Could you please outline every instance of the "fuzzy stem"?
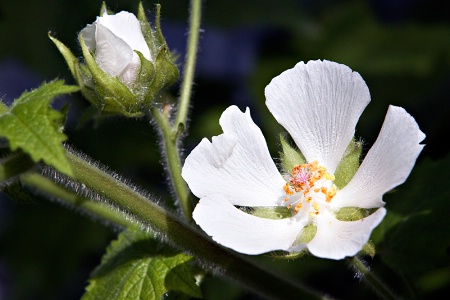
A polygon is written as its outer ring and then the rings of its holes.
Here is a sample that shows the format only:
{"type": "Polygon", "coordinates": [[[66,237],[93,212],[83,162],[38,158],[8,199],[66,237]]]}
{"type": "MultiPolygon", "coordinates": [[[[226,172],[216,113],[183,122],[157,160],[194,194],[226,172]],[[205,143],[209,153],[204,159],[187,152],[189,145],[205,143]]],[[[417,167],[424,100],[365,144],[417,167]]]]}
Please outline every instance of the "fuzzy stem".
{"type": "Polygon", "coordinates": [[[188,41],[186,59],[184,70],[183,79],[180,91],[179,103],[174,128],[176,136],[180,136],[184,131],[186,127],[186,123],[189,105],[191,94],[194,75],[197,54],[201,17],[201,0],[190,0],[190,24],[188,41]]]}
{"type": "Polygon", "coordinates": [[[85,184],[89,188],[118,206],[126,210],[139,221],[149,226],[174,246],[194,256],[204,264],[214,268],[218,274],[226,277],[257,293],[273,299],[288,299],[292,297],[310,299],[329,299],[321,293],[303,285],[285,278],[266,269],[244,256],[219,246],[195,228],[179,219],[174,215],[159,206],[120,181],[82,159],[75,154],[68,151],[67,156],[78,182],[85,184]]]}
{"type": "Polygon", "coordinates": [[[151,111],[154,118],[160,127],[163,138],[164,153],[170,177],[177,196],[177,198],[182,208],[183,214],[188,221],[192,221],[192,214],[193,206],[190,197],[190,192],[184,180],[181,175],[182,165],[181,166],[180,154],[177,146],[178,142],[177,137],[173,135],[168,115],[163,113],[157,108],[152,108],[151,111]]]}
{"type": "Polygon", "coordinates": [[[377,275],[368,268],[362,260],[355,256],[356,257],[349,258],[348,260],[355,270],[363,275],[362,279],[376,292],[384,299],[394,300],[399,299],[389,287],[379,279],[377,275]]]}
{"type": "Polygon", "coordinates": [[[35,188],[40,191],[43,192],[51,197],[58,199],[62,204],[68,204],[73,207],[78,208],[88,213],[93,216],[101,218],[103,220],[125,228],[130,227],[135,227],[139,226],[136,222],[132,222],[129,217],[115,209],[104,204],[79,196],[74,193],[55,183],[51,180],[39,174],[33,173],[27,173],[20,177],[21,182],[28,186],[35,188]]]}

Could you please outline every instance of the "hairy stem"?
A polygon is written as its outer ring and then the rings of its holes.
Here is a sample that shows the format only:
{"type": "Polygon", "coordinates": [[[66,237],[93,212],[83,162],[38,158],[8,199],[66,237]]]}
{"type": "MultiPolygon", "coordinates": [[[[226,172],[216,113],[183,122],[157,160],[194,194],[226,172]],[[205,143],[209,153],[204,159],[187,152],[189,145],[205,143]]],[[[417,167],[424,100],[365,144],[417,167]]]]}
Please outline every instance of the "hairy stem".
{"type": "Polygon", "coordinates": [[[193,206],[190,197],[190,192],[184,180],[181,175],[182,166],[181,163],[180,154],[177,146],[178,142],[177,137],[173,133],[171,128],[168,114],[165,114],[156,108],[152,108],[151,112],[155,120],[160,127],[163,138],[164,153],[166,157],[166,161],[170,178],[171,180],[184,215],[188,221],[192,221],[192,214],[193,206]]]}
{"type": "Polygon", "coordinates": [[[82,158],[73,153],[68,151],[67,156],[78,181],[134,216],[137,220],[150,227],[157,232],[166,240],[176,247],[194,256],[205,265],[211,267],[220,275],[228,278],[257,293],[273,299],[288,299],[292,297],[310,299],[328,299],[327,297],[316,291],[297,282],[292,281],[268,270],[253,262],[246,257],[219,246],[195,228],[179,219],[174,215],[156,204],[115,178],[95,166],[89,164],[82,158]]]}
{"type": "Polygon", "coordinates": [[[201,0],[191,0],[190,5],[190,24],[187,48],[186,61],[184,68],[182,85],[180,91],[179,103],[174,128],[176,136],[180,136],[185,130],[188,111],[191,94],[194,75],[197,54],[201,19],[201,0]]]}
{"type": "Polygon", "coordinates": [[[190,25],[185,67],[184,65],[183,79],[180,91],[179,103],[178,103],[175,122],[171,124],[169,114],[165,106],[162,111],[154,107],[151,109],[151,113],[156,121],[162,132],[165,159],[167,164],[169,175],[175,191],[176,195],[185,217],[188,221],[192,221],[192,216],[193,206],[191,201],[189,189],[181,176],[181,160],[179,148],[179,139],[185,131],[194,75],[197,53],[200,27],[201,11],[201,0],[191,0],[190,7],[190,25]]]}
{"type": "Polygon", "coordinates": [[[362,260],[355,256],[356,257],[349,258],[348,260],[355,270],[356,271],[362,273],[362,279],[376,292],[382,297],[386,299],[392,300],[399,299],[387,285],[381,281],[375,273],[370,271],[370,270],[362,260]]]}
{"type": "Polygon", "coordinates": [[[87,198],[81,197],[57,184],[48,178],[36,173],[26,173],[20,177],[21,182],[28,186],[33,187],[42,192],[43,192],[53,198],[57,199],[62,203],[68,204],[76,209],[80,209],[89,214],[108,222],[125,228],[128,227],[138,226],[138,224],[130,220],[130,217],[104,203],[100,203],[87,198]]]}

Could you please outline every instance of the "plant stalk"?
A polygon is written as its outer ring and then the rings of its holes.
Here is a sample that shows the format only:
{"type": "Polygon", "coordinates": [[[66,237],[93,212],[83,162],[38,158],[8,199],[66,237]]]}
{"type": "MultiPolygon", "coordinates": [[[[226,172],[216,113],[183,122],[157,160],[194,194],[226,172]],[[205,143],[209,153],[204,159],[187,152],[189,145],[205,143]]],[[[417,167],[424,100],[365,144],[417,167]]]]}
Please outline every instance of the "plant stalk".
{"type": "Polygon", "coordinates": [[[178,142],[177,138],[173,134],[168,115],[163,113],[158,108],[152,108],[151,111],[154,118],[160,128],[163,137],[162,141],[164,147],[164,151],[162,151],[165,155],[168,171],[170,177],[185,218],[190,222],[192,219],[192,215],[193,207],[190,196],[190,192],[184,180],[181,175],[182,166],[181,163],[180,154],[177,146],[178,142]]]}
{"type": "Polygon", "coordinates": [[[174,129],[177,137],[181,135],[185,130],[193,82],[196,62],[198,46],[201,18],[201,0],[190,0],[190,26],[187,47],[186,62],[184,67],[182,84],[180,90],[180,95],[176,119],[174,125],[174,129]]]}
{"type": "Polygon", "coordinates": [[[62,203],[67,204],[77,209],[80,209],[92,216],[94,216],[108,222],[125,228],[130,227],[137,227],[138,223],[130,221],[130,217],[121,212],[116,209],[109,206],[105,203],[101,203],[87,198],[81,197],[59,185],[55,183],[50,179],[39,174],[35,173],[25,173],[20,178],[21,182],[28,186],[33,187],[42,192],[43,192],[51,197],[56,199],[62,203]]]}

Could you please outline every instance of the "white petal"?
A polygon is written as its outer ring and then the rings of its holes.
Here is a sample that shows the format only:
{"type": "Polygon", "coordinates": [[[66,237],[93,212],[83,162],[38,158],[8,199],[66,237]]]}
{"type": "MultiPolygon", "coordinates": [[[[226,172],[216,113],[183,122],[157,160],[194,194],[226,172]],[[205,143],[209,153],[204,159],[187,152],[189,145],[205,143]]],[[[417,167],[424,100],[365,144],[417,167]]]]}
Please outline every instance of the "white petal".
{"type": "Polygon", "coordinates": [[[383,194],[404,182],[410,173],[424,145],[418,144],[426,137],[420,130],[414,118],[406,112],[402,107],[390,106],[384,121],[382,128],[376,141],[366,156],[357,172],[347,186],[340,190],[330,204],[333,207],[339,207],[352,206],[365,208],[381,207],[384,203],[382,199],[383,194]]]}
{"type": "Polygon", "coordinates": [[[97,46],[95,58],[97,63],[101,69],[107,73],[112,76],[119,76],[122,72],[128,65],[131,61],[134,53],[130,46],[127,44],[120,38],[116,36],[107,28],[99,24],[97,24],[96,38],[97,46]]]}
{"type": "Polygon", "coordinates": [[[88,24],[80,33],[88,49],[88,50],[92,52],[96,50],[95,32],[96,30],[96,22],[92,23],[94,24],[88,24]]]}
{"type": "Polygon", "coordinates": [[[358,73],[343,65],[328,61],[311,61],[306,64],[300,62],[295,67],[284,72],[272,80],[265,90],[266,104],[278,122],[288,131],[308,162],[318,160],[320,164],[326,167],[330,173],[334,173],[346,148],[353,137],[356,124],[362,112],[370,101],[369,91],[364,81],[358,73]]]}
{"type": "Polygon", "coordinates": [[[315,237],[308,243],[307,248],[314,256],[331,259],[342,259],[348,256],[355,256],[369,240],[372,230],[381,222],[387,212],[384,208],[380,208],[371,215],[363,219],[356,221],[343,221],[337,220],[330,212],[325,212],[317,217],[317,232],[315,237]]]}
{"type": "Polygon", "coordinates": [[[285,181],[278,171],[271,157],[261,131],[252,120],[248,108],[244,114],[235,106],[231,106],[221,115],[220,122],[224,133],[212,138],[212,143],[205,139],[190,153],[186,159],[182,172],[182,176],[188,184],[192,192],[199,198],[218,193],[224,195],[232,204],[246,206],[277,206],[284,193],[283,188],[285,181]]]}
{"type": "Polygon", "coordinates": [[[105,15],[98,18],[98,23],[104,26],[110,30],[113,34],[120,38],[128,44],[133,50],[137,50],[141,52],[146,59],[151,60],[150,51],[146,42],[143,36],[139,22],[134,14],[127,12],[123,11],[113,15],[105,15]]]}
{"type": "Polygon", "coordinates": [[[122,72],[121,72],[119,76],[122,81],[123,82],[129,85],[130,85],[135,82],[135,81],[140,70],[141,62],[139,56],[134,52],[133,51],[133,56],[130,62],[122,72]]]}
{"type": "Polygon", "coordinates": [[[234,207],[224,196],[216,194],[202,198],[196,207],[193,213],[193,218],[200,227],[217,242],[222,245],[241,253],[250,254],[259,254],[275,250],[288,250],[294,242],[304,225],[301,220],[295,218],[291,218],[276,220],[260,218],[248,214],[234,207]]]}

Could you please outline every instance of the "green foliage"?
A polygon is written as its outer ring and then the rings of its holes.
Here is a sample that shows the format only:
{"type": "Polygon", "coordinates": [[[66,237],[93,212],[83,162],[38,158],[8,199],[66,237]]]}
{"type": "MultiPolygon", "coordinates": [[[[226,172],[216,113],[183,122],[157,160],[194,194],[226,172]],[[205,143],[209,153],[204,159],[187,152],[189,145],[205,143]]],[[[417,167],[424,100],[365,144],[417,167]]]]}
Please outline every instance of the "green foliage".
{"type": "Polygon", "coordinates": [[[72,175],[70,166],[65,156],[65,152],[61,143],[66,139],[66,135],[60,131],[64,117],[63,114],[51,108],[48,104],[57,96],[77,91],[78,87],[64,85],[63,81],[54,81],[49,83],[45,83],[38,88],[29,92],[24,93],[8,108],[2,104],[0,110],[0,136],[6,137],[9,141],[11,150],[14,151],[20,148],[32,158],[36,162],[41,160],[65,174],[72,175]]]}
{"type": "Polygon", "coordinates": [[[174,290],[178,291],[193,297],[201,297],[201,292],[194,279],[190,269],[189,263],[192,258],[156,241],[151,234],[142,231],[129,229],[120,234],[118,239],[109,246],[100,266],[95,270],[82,300],[107,299],[113,300],[126,299],[161,299],[166,292],[174,290]]]}
{"type": "MultiPolygon", "coordinates": [[[[380,253],[384,262],[397,271],[418,278],[432,274],[436,269],[447,268],[449,263],[448,250],[450,246],[450,224],[449,220],[450,202],[450,191],[448,187],[448,178],[450,178],[450,155],[443,159],[438,161],[425,160],[416,166],[407,182],[399,188],[400,192],[387,195],[386,200],[388,213],[384,221],[374,234],[374,238],[378,239],[381,243],[380,253]]],[[[447,276],[447,284],[450,284],[450,277],[447,276]]]]}

